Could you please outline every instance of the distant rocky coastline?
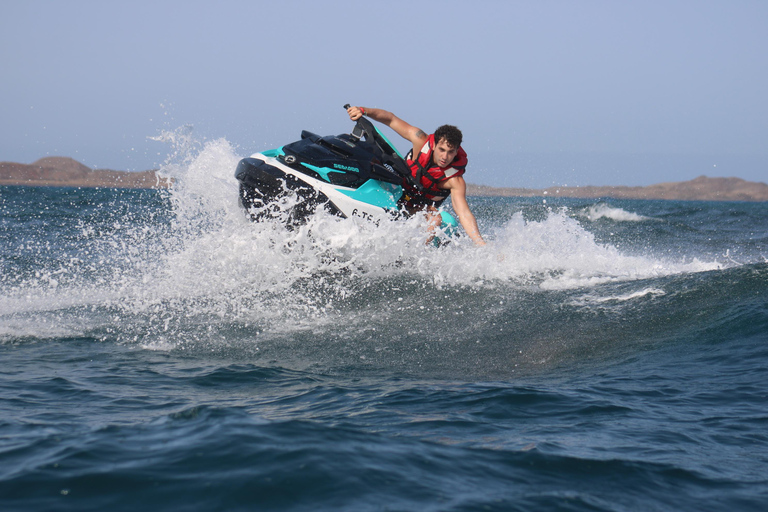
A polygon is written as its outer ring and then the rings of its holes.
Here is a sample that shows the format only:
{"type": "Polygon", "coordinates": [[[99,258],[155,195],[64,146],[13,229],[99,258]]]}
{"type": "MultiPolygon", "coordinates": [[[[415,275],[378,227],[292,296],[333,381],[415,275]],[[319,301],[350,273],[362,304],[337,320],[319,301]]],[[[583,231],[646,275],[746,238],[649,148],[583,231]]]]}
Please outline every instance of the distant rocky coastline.
{"type": "MultiPolygon", "coordinates": [[[[553,187],[544,189],[502,188],[468,184],[467,193],[472,196],[549,197],[689,200],[722,201],[768,201],[768,184],[760,182],[749,182],[739,178],[713,178],[702,176],[690,181],[663,183],[642,187],[615,186],[553,187]]],[[[104,169],[92,169],[69,157],[46,157],[29,164],[0,162],[0,185],[124,188],[169,188],[172,182],[167,178],[161,177],[153,170],[138,172],[117,171],[104,169]]]]}
{"type": "Polygon", "coordinates": [[[768,201],[768,184],[760,182],[751,182],[738,178],[713,178],[702,176],[689,181],[662,183],[643,187],[615,186],[551,187],[544,189],[500,188],[474,185],[468,184],[467,195],[484,196],[547,197],[594,198],[681,200],[720,201],[744,201],[755,202],[768,201]]]}
{"type": "Polygon", "coordinates": [[[74,187],[127,188],[166,188],[170,187],[170,181],[166,178],[159,177],[155,171],[151,170],[139,172],[118,171],[105,169],[92,169],[68,157],[46,157],[29,164],[25,164],[10,162],[0,162],[0,185],[51,186],[74,187]]]}

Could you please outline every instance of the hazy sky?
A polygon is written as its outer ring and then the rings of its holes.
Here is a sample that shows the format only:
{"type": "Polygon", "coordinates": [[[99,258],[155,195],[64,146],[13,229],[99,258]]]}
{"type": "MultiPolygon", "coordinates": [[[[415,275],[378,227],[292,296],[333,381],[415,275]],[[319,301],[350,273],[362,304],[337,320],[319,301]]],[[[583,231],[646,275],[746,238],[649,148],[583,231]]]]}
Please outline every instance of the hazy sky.
{"type": "Polygon", "coordinates": [[[385,108],[429,132],[445,122],[461,127],[470,161],[468,182],[505,186],[645,184],[707,176],[734,176],[768,182],[768,0],[576,1],[352,1],[72,1],[0,0],[0,160],[29,163],[46,155],[70,156],[93,168],[140,170],[161,166],[171,148],[149,137],[190,124],[199,140],[227,139],[241,156],[296,140],[302,128],[323,134],[347,132],[352,126],[341,107],[345,103],[385,108]]]}

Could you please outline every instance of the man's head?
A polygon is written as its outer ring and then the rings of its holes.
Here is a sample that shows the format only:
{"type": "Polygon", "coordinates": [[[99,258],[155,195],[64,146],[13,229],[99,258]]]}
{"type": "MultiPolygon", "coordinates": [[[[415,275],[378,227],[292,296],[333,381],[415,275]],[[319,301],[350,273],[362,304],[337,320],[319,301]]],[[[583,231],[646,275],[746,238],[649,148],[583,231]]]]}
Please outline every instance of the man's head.
{"type": "Polygon", "coordinates": [[[434,163],[441,167],[447,167],[455,158],[462,141],[462,133],[456,126],[450,125],[442,125],[434,132],[435,148],[433,154],[433,159],[434,163]]]}
{"type": "Polygon", "coordinates": [[[449,145],[457,148],[461,145],[463,137],[462,133],[456,126],[450,125],[442,125],[434,132],[435,144],[439,143],[442,139],[446,139],[446,141],[449,145]]]}

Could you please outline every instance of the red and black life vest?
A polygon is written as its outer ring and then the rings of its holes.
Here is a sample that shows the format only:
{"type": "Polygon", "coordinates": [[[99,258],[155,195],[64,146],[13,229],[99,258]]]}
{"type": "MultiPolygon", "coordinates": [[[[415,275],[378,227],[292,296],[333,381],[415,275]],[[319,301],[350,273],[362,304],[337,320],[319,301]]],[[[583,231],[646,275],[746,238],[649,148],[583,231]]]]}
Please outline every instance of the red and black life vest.
{"type": "Polygon", "coordinates": [[[450,191],[439,188],[439,184],[450,178],[463,175],[468,161],[466,153],[460,146],[452,163],[446,167],[439,167],[433,160],[433,154],[435,146],[434,134],[430,134],[415,161],[413,157],[413,149],[406,155],[406,161],[410,168],[413,179],[404,182],[404,188],[411,199],[429,204],[439,205],[450,195],[450,191]]]}

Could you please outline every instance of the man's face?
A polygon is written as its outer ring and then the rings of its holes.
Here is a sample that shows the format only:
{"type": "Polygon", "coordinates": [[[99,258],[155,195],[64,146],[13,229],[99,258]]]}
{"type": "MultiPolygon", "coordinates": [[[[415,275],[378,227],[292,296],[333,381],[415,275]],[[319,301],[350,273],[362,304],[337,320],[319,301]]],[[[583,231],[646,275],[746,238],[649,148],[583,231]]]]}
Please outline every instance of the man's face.
{"type": "Polygon", "coordinates": [[[433,159],[434,163],[441,167],[446,167],[453,161],[457,154],[459,148],[448,144],[445,138],[443,138],[436,143],[433,153],[433,159]]]}

